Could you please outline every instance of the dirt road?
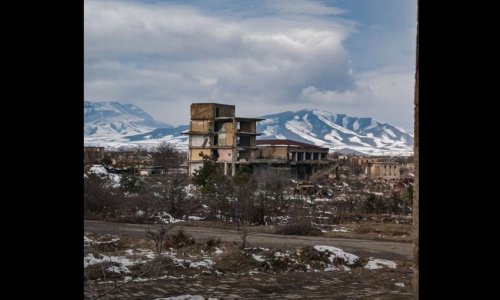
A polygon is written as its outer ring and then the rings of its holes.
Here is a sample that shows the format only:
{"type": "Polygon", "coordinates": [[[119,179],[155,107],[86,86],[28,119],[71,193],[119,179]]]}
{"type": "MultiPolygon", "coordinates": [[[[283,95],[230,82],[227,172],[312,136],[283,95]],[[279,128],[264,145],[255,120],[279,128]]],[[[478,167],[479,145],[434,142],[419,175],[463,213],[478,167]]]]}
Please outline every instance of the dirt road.
{"type": "MultiPolygon", "coordinates": [[[[399,242],[381,241],[340,238],[333,238],[309,236],[299,236],[257,233],[250,233],[247,239],[248,246],[253,247],[264,247],[278,249],[286,249],[291,250],[301,247],[319,245],[325,245],[337,247],[359,256],[368,256],[385,259],[394,260],[411,260],[413,256],[412,244],[399,242]]],[[[84,231],[87,232],[105,233],[137,238],[145,238],[145,232],[147,225],[85,220],[84,231]]],[[[224,241],[241,243],[241,239],[235,230],[228,230],[212,228],[186,226],[182,228],[187,232],[193,235],[196,240],[201,242],[211,237],[220,238],[224,241]]],[[[182,227],[182,225],[176,225],[173,230],[182,227]]]]}

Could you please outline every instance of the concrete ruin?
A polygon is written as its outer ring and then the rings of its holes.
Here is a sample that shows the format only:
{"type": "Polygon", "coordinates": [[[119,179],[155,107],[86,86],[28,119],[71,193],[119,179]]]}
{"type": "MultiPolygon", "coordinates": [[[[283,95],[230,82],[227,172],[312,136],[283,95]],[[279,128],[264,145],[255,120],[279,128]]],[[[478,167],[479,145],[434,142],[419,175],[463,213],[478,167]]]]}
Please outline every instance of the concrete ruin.
{"type": "Polygon", "coordinates": [[[209,158],[217,162],[217,164],[223,168],[223,174],[234,176],[238,165],[243,164],[248,164],[254,157],[256,146],[256,137],[262,133],[256,133],[256,122],[264,119],[254,118],[244,118],[235,116],[235,106],[215,103],[193,103],[191,106],[191,118],[189,131],[184,134],[189,134],[189,150],[188,171],[190,175],[203,166],[203,158],[209,158]]]}
{"type": "Polygon", "coordinates": [[[189,135],[189,147],[188,174],[193,175],[195,171],[203,166],[203,159],[210,159],[215,161],[221,173],[230,176],[234,176],[236,172],[242,165],[246,165],[254,173],[273,172],[285,176],[300,178],[306,178],[327,163],[328,148],[322,148],[314,145],[287,140],[255,140],[261,133],[256,133],[256,123],[265,119],[236,117],[235,112],[235,106],[215,103],[192,103],[191,108],[191,118],[189,130],[183,134],[189,135]]]}
{"type": "Polygon", "coordinates": [[[100,164],[104,158],[104,147],[84,147],[84,165],[100,164]]]}
{"type": "Polygon", "coordinates": [[[289,140],[256,140],[257,149],[252,167],[254,173],[274,172],[278,175],[301,179],[305,179],[325,166],[329,165],[333,162],[327,158],[329,149],[310,144],[289,140]]]}

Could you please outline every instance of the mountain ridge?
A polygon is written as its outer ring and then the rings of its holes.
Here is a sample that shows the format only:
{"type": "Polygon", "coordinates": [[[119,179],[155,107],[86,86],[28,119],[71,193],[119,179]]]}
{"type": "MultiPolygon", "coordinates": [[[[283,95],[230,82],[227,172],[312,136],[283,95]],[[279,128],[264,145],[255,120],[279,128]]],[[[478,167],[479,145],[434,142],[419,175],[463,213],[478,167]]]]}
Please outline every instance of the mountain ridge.
{"type": "Polygon", "coordinates": [[[84,101],[84,135],[108,135],[117,133],[122,135],[147,132],[161,127],[168,128],[172,127],[171,125],[154,120],[150,115],[135,105],[134,104],[111,101],[96,102],[84,101]]]}
{"type": "MultiPolygon", "coordinates": [[[[413,151],[413,133],[400,127],[368,117],[353,117],[346,114],[335,114],[324,110],[310,109],[304,109],[296,111],[289,111],[273,114],[268,114],[259,118],[266,119],[257,123],[257,132],[264,133],[257,139],[289,139],[329,148],[332,151],[347,153],[361,153],[369,155],[411,155],[413,151]]],[[[105,102],[104,109],[84,111],[86,118],[84,141],[86,145],[102,145],[109,148],[130,145],[141,145],[149,148],[162,142],[168,142],[174,144],[180,149],[188,149],[188,136],[181,134],[188,129],[188,125],[173,127],[167,124],[156,121],[144,111],[132,104],[126,105],[122,114],[122,103],[114,102],[105,102]],[[87,125],[97,127],[93,130],[87,130],[87,125]],[[112,105],[112,114],[107,106],[112,105]],[[101,113],[103,110],[109,113],[101,113]]]]}

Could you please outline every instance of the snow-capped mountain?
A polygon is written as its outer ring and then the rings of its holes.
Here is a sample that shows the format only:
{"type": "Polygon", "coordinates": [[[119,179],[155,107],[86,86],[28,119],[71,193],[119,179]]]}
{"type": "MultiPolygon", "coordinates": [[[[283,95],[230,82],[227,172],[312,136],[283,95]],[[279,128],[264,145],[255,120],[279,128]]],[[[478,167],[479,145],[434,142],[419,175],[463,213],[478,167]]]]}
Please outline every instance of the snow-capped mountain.
{"type": "Polygon", "coordinates": [[[258,139],[289,139],[329,148],[333,151],[379,155],[398,155],[411,154],[413,150],[413,134],[400,127],[381,122],[370,118],[360,118],[318,110],[302,110],[297,112],[286,112],[263,116],[265,120],[258,123],[256,131],[264,133],[258,139]]]}
{"type": "MultiPolygon", "coordinates": [[[[413,133],[397,126],[375,120],[371,118],[361,118],[317,110],[302,110],[295,112],[286,112],[263,116],[265,120],[257,123],[257,132],[264,133],[257,139],[289,139],[329,148],[333,151],[348,153],[379,155],[411,155],[413,151],[413,133]]],[[[180,149],[188,149],[188,137],[181,132],[188,130],[188,125],[179,126],[174,128],[166,124],[157,121],[136,106],[114,102],[85,102],[85,145],[100,145],[110,148],[128,145],[141,145],[149,148],[165,141],[174,144],[180,149]]]]}
{"type": "Polygon", "coordinates": [[[160,122],[156,121],[147,113],[133,104],[124,104],[117,102],[92,102],[84,101],[84,136],[99,136],[122,135],[138,134],[148,132],[160,127],[168,128],[173,126],[160,122]]]}

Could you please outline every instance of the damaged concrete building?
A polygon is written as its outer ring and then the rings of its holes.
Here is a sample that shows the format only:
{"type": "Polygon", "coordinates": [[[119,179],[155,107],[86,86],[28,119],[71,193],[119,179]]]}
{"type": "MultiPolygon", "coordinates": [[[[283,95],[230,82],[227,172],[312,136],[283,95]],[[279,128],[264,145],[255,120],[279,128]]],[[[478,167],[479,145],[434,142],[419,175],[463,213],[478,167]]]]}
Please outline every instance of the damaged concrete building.
{"type": "Polygon", "coordinates": [[[261,134],[256,132],[256,122],[264,119],[235,117],[235,106],[215,103],[193,103],[191,106],[191,118],[189,130],[186,134],[189,134],[189,162],[188,160],[189,174],[193,175],[194,171],[202,167],[204,157],[208,157],[216,161],[218,165],[222,167],[224,175],[234,175],[239,164],[247,164],[252,160],[256,149],[256,136],[261,134]]]}
{"type": "Polygon", "coordinates": [[[102,162],[104,158],[104,147],[84,147],[84,165],[87,165],[98,164],[102,162]]]}
{"type": "Polygon", "coordinates": [[[327,158],[329,149],[310,144],[289,140],[256,140],[257,147],[252,166],[254,173],[259,173],[272,171],[282,176],[288,176],[301,179],[307,178],[314,173],[321,169],[326,165],[332,164],[327,158]]]}
{"type": "Polygon", "coordinates": [[[391,159],[379,159],[375,161],[367,163],[365,170],[365,174],[372,179],[399,179],[401,174],[400,175],[401,164],[398,163],[391,159]]]}
{"type": "Polygon", "coordinates": [[[233,176],[242,165],[246,165],[254,173],[272,172],[287,176],[299,178],[306,178],[327,163],[328,148],[323,148],[313,145],[287,140],[255,140],[261,133],[256,133],[256,123],[265,119],[236,117],[235,112],[235,106],[215,103],[192,103],[191,108],[191,118],[189,130],[185,134],[189,135],[189,155],[188,166],[190,175],[203,166],[204,157],[210,158],[216,162],[219,170],[222,174],[233,176]]]}

